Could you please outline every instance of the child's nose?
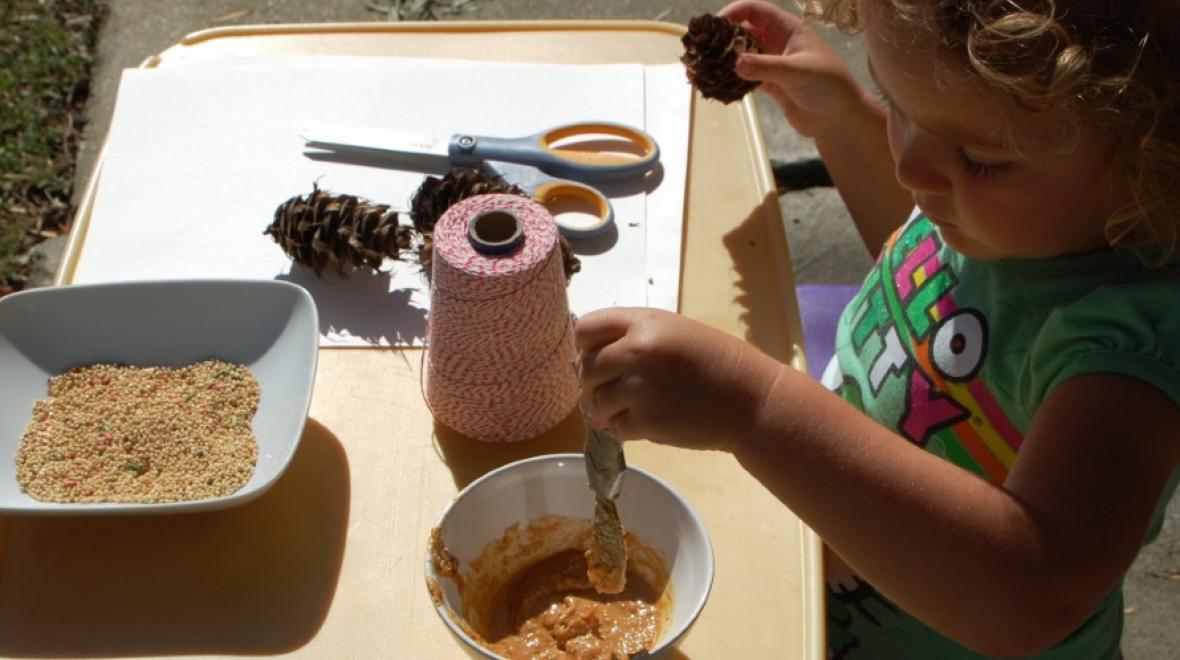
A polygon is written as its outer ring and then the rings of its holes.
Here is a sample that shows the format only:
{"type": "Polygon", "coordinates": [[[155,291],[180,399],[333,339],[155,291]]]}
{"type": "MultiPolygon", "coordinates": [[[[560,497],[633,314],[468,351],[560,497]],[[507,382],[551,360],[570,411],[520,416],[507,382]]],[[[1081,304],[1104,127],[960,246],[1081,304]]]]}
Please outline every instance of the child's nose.
{"type": "Polygon", "coordinates": [[[916,131],[912,131],[900,141],[900,149],[896,151],[895,175],[900,184],[909,191],[930,194],[943,194],[949,192],[951,187],[950,179],[945,173],[945,164],[949,161],[940,154],[946,149],[940,149],[941,145],[937,144],[934,136],[924,135],[916,131]]]}

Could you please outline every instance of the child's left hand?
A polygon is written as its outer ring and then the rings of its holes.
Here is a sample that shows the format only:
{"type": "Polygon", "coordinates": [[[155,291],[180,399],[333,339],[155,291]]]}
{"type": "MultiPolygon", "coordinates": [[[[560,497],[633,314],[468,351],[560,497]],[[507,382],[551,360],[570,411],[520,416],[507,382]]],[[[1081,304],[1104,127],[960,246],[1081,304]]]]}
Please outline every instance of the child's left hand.
{"type": "Polygon", "coordinates": [[[593,425],[609,428],[620,439],[644,438],[660,443],[699,449],[730,449],[734,439],[753,423],[765,397],[775,381],[781,364],[735,337],[675,314],[646,308],[627,309],[617,308],[598,311],[577,320],[576,337],[582,360],[583,403],[593,425]]]}

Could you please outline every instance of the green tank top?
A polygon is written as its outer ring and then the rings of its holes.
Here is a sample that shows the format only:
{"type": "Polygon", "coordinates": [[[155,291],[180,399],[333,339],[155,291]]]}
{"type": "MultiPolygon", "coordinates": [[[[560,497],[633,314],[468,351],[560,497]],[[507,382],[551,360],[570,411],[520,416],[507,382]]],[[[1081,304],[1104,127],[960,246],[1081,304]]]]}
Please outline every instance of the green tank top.
{"type": "MultiPolygon", "coordinates": [[[[1180,405],[1180,288],[1175,269],[1146,269],[1133,254],[1110,250],[1044,260],[979,261],[965,257],[944,244],[935,225],[917,214],[890,238],[859,292],[844,310],[837,328],[835,354],[823,381],[851,403],[913,443],[995,483],[1003,483],[1037,407],[1058,384],[1084,373],[1112,372],[1140,379],[1154,386],[1180,405]]],[[[910,616],[860,578],[844,576],[838,584],[829,581],[827,592],[829,658],[918,659],[981,658],[910,616]]],[[[1114,589],[1072,635],[1038,659],[1118,658],[1123,619],[1122,587],[1114,589]]],[[[1145,543],[1158,536],[1165,507],[1180,479],[1177,469],[1158,506],[1145,543]]]]}

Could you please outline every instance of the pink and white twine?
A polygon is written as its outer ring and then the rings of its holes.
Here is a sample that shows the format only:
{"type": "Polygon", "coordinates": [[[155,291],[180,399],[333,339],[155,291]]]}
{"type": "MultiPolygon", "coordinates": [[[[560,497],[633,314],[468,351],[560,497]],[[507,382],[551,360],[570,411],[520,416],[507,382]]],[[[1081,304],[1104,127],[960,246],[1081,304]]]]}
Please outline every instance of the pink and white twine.
{"type": "Polygon", "coordinates": [[[451,207],[436,223],[433,235],[432,298],[428,321],[425,398],[436,419],[468,437],[486,441],[516,441],[536,437],[553,427],[576,407],[580,387],[573,367],[576,353],[556,224],[544,206],[522,196],[497,194],[472,197],[451,207]],[[470,220],[490,211],[509,211],[523,224],[523,243],[505,254],[485,255],[475,249],[468,238],[470,220]]]}

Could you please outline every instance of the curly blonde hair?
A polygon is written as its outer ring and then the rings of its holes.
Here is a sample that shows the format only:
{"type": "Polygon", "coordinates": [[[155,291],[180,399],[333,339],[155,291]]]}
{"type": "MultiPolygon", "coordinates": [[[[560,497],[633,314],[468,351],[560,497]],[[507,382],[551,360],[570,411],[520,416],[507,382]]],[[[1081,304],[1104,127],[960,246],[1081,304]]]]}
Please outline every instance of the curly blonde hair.
{"type": "Polygon", "coordinates": [[[1013,100],[1019,107],[1033,112],[1058,111],[1074,123],[1073,129],[1086,128],[1109,137],[1113,153],[1108,184],[1113,192],[1126,192],[1128,201],[1107,220],[1106,233],[1109,244],[1134,249],[1148,264],[1163,265],[1176,255],[1180,236],[1180,68],[1172,62],[1180,47],[1180,2],[1174,0],[880,0],[804,0],[804,14],[846,30],[861,29],[868,15],[888,10],[888,18],[911,28],[984,84],[1013,100]]]}

